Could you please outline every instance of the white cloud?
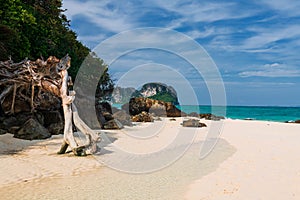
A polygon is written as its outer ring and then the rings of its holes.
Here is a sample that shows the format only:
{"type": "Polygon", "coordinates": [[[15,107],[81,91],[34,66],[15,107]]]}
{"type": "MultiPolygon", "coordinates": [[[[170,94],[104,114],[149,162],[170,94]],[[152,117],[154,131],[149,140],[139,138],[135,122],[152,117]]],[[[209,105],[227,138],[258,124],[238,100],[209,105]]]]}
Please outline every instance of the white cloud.
{"type": "MultiPolygon", "coordinates": [[[[289,16],[300,16],[300,3],[293,0],[281,1],[283,0],[266,0],[243,3],[238,1],[230,2],[224,0],[210,1],[206,0],[200,1],[187,0],[183,1],[179,0],[165,1],[160,0],[146,1],[90,0],[83,1],[77,0],[63,0],[64,8],[68,8],[67,15],[70,20],[77,20],[81,18],[91,24],[90,31],[99,30],[100,33],[92,34],[88,34],[88,30],[80,31],[87,35],[79,35],[78,38],[85,43],[91,44],[95,44],[104,40],[108,35],[145,26],[160,26],[183,31],[189,36],[194,39],[202,39],[205,43],[211,54],[217,57],[219,53],[223,59],[219,64],[235,61],[226,60],[226,56],[235,56],[238,51],[243,57],[234,60],[239,60],[246,58],[245,65],[251,65],[245,55],[257,56],[259,63],[263,60],[267,63],[290,63],[287,65],[279,64],[279,66],[267,66],[255,67],[250,71],[244,66],[241,67],[245,70],[238,75],[245,77],[255,76],[262,77],[299,77],[299,71],[296,66],[300,65],[298,55],[300,44],[300,24],[289,16]],[[226,20],[223,24],[217,21],[226,20]],[[286,23],[281,22],[286,19],[286,23]],[[155,20],[151,18],[156,16],[155,20]]],[[[113,51],[118,51],[122,52],[122,47],[127,42],[126,48],[132,48],[129,46],[139,44],[142,46],[153,45],[153,41],[156,41],[155,45],[162,47],[172,47],[175,51],[185,52],[184,56],[195,53],[177,40],[167,36],[164,38],[153,35],[139,33],[124,39],[118,40],[109,47],[113,51]]],[[[77,28],[80,29],[87,27],[78,22],[77,28]]],[[[131,64],[142,63],[143,58],[131,64]]],[[[110,55],[98,55],[101,57],[110,57],[110,55]]],[[[236,66],[241,64],[229,63],[236,66]]],[[[256,59],[252,61],[257,64],[256,59]]],[[[189,57],[196,57],[196,54],[189,57]]],[[[107,54],[112,53],[107,50],[107,54]]]]}
{"type": "Polygon", "coordinates": [[[79,35],[78,38],[80,41],[91,42],[100,42],[108,37],[104,34],[99,34],[97,35],[79,35]]]}
{"type": "Polygon", "coordinates": [[[228,87],[246,87],[256,87],[256,88],[260,87],[264,87],[264,88],[268,87],[268,88],[281,86],[285,87],[284,86],[288,87],[297,85],[296,83],[290,82],[265,82],[257,81],[253,82],[253,81],[248,82],[228,81],[229,82],[224,82],[225,86],[228,87]]]}
{"type": "Polygon", "coordinates": [[[270,77],[274,78],[279,77],[300,77],[300,70],[296,68],[287,66],[285,64],[273,63],[271,64],[266,64],[251,71],[246,71],[239,73],[239,76],[244,77],[254,77],[252,76],[261,77],[270,77]]]}
{"type": "Polygon", "coordinates": [[[215,32],[214,28],[208,28],[203,31],[195,30],[187,32],[186,34],[192,38],[195,39],[208,37],[215,34],[215,32]]]}
{"type": "MultiPolygon", "coordinates": [[[[178,19],[175,24],[179,27],[184,23],[207,22],[213,22],[221,20],[235,19],[239,19],[251,16],[258,11],[253,10],[241,11],[238,8],[237,3],[227,2],[222,2],[212,3],[208,1],[194,2],[196,1],[187,1],[183,2],[178,0],[170,2],[171,1],[167,1],[155,0],[156,5],[166,10],[176,13],[181,16],[179,21],[178,19]]],[[[174,27],[174,21],[171,26],[174,27]]]]}
{"type": "Polygon", "coordinates": [[[132,5],[124,3],[121,7],[121,3],[115,4],[111,1],[103,0],[100,1],[96,0],[91,0],[83,2],[76,0],[64,0],[63,7],[68,9],[66,13],[69,19],[73,20],[72,19],[76,17],[86,18],[89,22],[94,24],[99,27],[111,32],[118,32],[130,29],[134,27],[134,22],[133,24],[131,16],[125,11],[132,5]]]}
{"type": "Polygon", "coordinates": [[[273,26],[266,28],[257,27],[249,28],[249,31],[256,32],[256,35],[245,40],[242,45],[241,47],[244,49],[262,49],[269,48],[269,45],[273,45],[271,44],[282,40],[299,38],[300,36],[300,25],[296,24],[297,25],[284,25],[272,27],[273,26]]]}
{"type": "Polygon", "coordinates": [[[285,15],[292,16],[300,16],[300,2],[296,0],[261,0],[258,2],[265,4],[270,7],[270,8],[278,11],[285,15]]]}

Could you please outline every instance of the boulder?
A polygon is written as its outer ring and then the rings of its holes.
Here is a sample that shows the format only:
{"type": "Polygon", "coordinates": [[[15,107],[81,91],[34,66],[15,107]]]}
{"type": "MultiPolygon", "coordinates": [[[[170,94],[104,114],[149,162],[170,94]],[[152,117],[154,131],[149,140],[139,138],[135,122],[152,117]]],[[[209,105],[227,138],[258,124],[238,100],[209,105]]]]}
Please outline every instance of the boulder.
{"type": "Polygon", "coordinates": [[[154,102],[154,104],[150,107],[148,112],[153,115],[156,116],[163,117],[167,117],[167,115],[166,108],[164,104],[160,104],[159,102],[154,102]]]}
{"type": "Polygon", "coordinates": [[[119,111],[121,111],[121,110],[115,107],[111,107],[112,113],[113,114],[119,111]]]}
{"type": "Polygon", "coordinates": [[[104,111],[106,112],[102,112],[102,114],[104,118],[106,121],[109,121],[115,118],[113,116],[111,113],[104,111]]]}
{"type": "Polygon", "coordinates": [[[17,114],[13,116],[9,116],[6,118],[4,118],[1,126],[2,127],[7,130],[8,130],[12,127],[16,126],[20,126],[24,124],[29,118],[33,117],[34,116],[30,113],[21,113],[17,114]]]}
{"type": "Polygon", "coordinates": [[[6,134],[8,132],[6,130],[2,129],[0,129],[0,135],[6,134]]]}
{"type": "Polygon", "coordinates": [[[21,128],[21,126],[11,126],[10,128],[9,126],[8,132],[12,134],[17,134],[17,133],[21,128]]]}
{"type": "Polygon", "coordinates": [[[0,106],[0,121],[2,121],[2,119],[5,115],[4,111],[3,110],[1,104],[0,106]]]}
{"type": "Polygon", "coordinates": [[[202,124],[199,120],[193,119],[188,119],[190,120],[183,121],[182,126],[185,127],[207,127],[207,125],[203,123],[202,124]]]}
{"type": "Polygon", "coordinates": [[[207,120],[211,120],[218,121],[222,119],[225,119],[225,117],[221,116],[217,116],[213,114],[209,113],[205,113],[203,114],[199,114],[199,117],[202,118],[206,119],[207,120]]]}
{"type": "MultiPolygon", "coordinates": [[[[113,122],[114,118],[113,113],[117,112],[120,110],[116,108],[111,106],[110,103],[106,102],[98,102],[95,107],[96,111],[97,118],[99,123],[100,123],[101,127],[105,129],[105,126],[106,127],[111,126],[113,127],[114,125],[112,124],[116,122],[113,122]]],[[[112,128],[106,128],[106,129],[110,129],[112,128]]],[[[116,129],[117,128],[113,128],[112,129],[116,129]]]]}
{"type": "Polygon", "coordinates": [[[43,116],[44,126],[47,127],[51,125],[52,124],[60,123],[64,123],[63,115],[58,111],[44,111],[42,112],[43,116]]]}
{"type": "Polygon", "coordinates": [[[295,120],[295,123],[300,123],[300,120],[295,120]]]}
{"type": "Polygon", "coordinates": [[[62,122],[57,122],[59,123],[54,123],[48,126],[47,128],[48,130],[51,134],[52,135],[56,135],[63,134],[64,130],[64,123],[62,122]]]}
{"type": "Polygon", "coordinates": [[[161,100],[155,100],[147,98],[137,97],[139,98],[134,98],[130,99],[129,103],[122,106],[122,109],[129,113],[130,115],[134,116],[139,114],[143,112],[152,113],[153,113],[157,116],[177,117],[181,117],[182,112],[174,105],[172,103],[160,101],[161,100]]]}
{"type": "Polygon", "coordinates": [[[129,103],[125,103],[127,104],[123,104],[121,107],[121,110],[125,111],[126,113],[130,115],[129,107],[129,103]]]}
{"type": "Polygon", "coordinates": [[[165,103],[166,110],[167,116],[168,117],[181,117],[182,115],[181,109],[180,111],[176,106],[171,103],[165,103]]]}
{"type": "Polygon", "coordinates": [[[4,119],[2,123],[5,128],[8,129],[9,129],[9,127],[15,126],[19,125],[19,123],[16,117],[12,116],[10,117],[9,117],[5,119],[4,119]]]}
{"type": "Polygon", "coordinates": [[[112,114],[112,108],[110,104],[111,103],[105,102],[101,102],[96,104],[96,109],[101,112],[108,112],[112,114]]]}
{"type": "MultiPolygon", "coordinates": [[[[44,111],[43,113],[42,111],[43,117],[44,127],[48,128],[47,129],[51,134],[52,135],[56,135],[63,134],[64,128],[64,122],[63,115],[58,111],[47,111],[49,112],[44,111]]],[[[37,118],[39,122],[42,120],[37,117],[35,118],[37,118]]]]}
{"type": "Polygon", "coordinates": [[[128,115],[125,111],[121,110],[113,114],[113,118],[116,119],[124,125],[131,126],[132,126],[132,123],[130,115],[128,115]]]}
{"type": "Polygon", "coordinates": [[[41,112],[38,112],[34,113],[34,115],[38,122],[42,125],[44,125],[44,116],[41,112]]]}
{"type": "Polygon", "coordinates": [[[116,119],[112,119],[112,120],[105,122],[105,124],[103,126],[104,129],[122,129],[123,127],[122,123],[120,122],[116,119]]]}
{"type": "Polygon", "coordinates": [[[188,116],[191,117],[195,117],[199,118],[199,114],[195,112],[191,112],[193,113],[189,113],[188,116]]]}
{"type": "Polygon", "coordinates": [[[19,131],[15,134],[14,135],[15,138],[25,139],[28,140],[41,139],[45,139],[51,137],[51,135],[48,130],[41,125],[38,121],[32,118],[28,119],[19,131]]]}
{"type": "Polygon", "coordinates": [[[135,122],[153,122],[154,120],[152,116],[148,113],[144,111],[134,116],[132,116],[132,121],[135,122]]]}

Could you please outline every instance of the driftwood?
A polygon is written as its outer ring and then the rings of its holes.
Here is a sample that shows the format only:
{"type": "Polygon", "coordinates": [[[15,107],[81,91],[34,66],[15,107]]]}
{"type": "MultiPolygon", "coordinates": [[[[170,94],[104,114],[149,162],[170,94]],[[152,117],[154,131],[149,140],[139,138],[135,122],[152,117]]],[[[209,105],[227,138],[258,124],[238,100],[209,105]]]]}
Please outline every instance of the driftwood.
{"type": "Polygon", "coordinates": [[[97,152],[97,143],[100,139],[99,135],[89,128],[80,118],[75,105],[73,102],[75,98],[75,91],[69,91],[68,86],[72,84],[71,77],[68,76],[67,70],[70,66],[71,58],[67,55],[60,60],[53,56],[49,57],[46,61],[39,59],[35,61],[30,61],[26,59],[19,63],[14,63],[10,60],[4,62],[0,62],[0,101],[2,109],[6,115],[10,115],[20,112],[34,112],[37,108],[48,109],[62,105],[58,103],[62,103],[65,121],[64,124],[64,140],[61,148],[58,153],[61,154],[65,153],[69,145],[75,155],[81,156],[86,155],[86,151],[88,150],[92,153],[97,152]],[[82,146],[78,146],[73,134],[73,122],[77,129],[86,135],[86,143],[82,146]]]}

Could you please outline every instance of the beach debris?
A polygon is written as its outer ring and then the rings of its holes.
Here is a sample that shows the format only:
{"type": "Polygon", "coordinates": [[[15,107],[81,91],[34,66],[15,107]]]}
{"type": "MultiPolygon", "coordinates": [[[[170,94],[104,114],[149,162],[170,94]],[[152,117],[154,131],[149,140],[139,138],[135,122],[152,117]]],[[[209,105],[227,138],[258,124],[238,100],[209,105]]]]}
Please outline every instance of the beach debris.
{"type": "Polygon", "coordinates": [[[190,119],[183,121],[182,126],[185,127],[207,127],[207,125],[203,123],[200,122],[200,120],[194,119],[190,119]]]}
{"type": "Polygon", "coordinates": [[[16,64],[11,60],[0,62],[0,92],[1,114],[8,116],[14,116],[19,115],[20,119],[24,119],[20,116],[23,113],[30,113],[30,119],[27,119],[25,115],[23,124],[19,121],[14,124],[4,120],[2,124],[12,126],[8,129],[15,127],[12,132],[17,132],[16,137],[27,139],[39,139],[48,137],[52,134],[42,125],[46,122],[47,115],[39,113],[42,111],[47,112],[55,110],[63,110],[64,122],[64,140],[59,153],[65,153],[69,145],[75,155],[85,155],[87,150],[93,153],[97,148],[96,144],[100,139],[99,135],[88,127],[83,120],[79,117],[76,106],[73,102],[75,98],[75,91],[68,90],[72,83],[71,78],[68,74],[68,70],[71,65],[71,58],[67,55],[61,59],[51,56],[46,60],[39,59],[32,61],[26,59],[16,64]],[[86,144],[80,147],[74,139],[73,130],[73,122],[78,130],[86,135],[86,144]],[[44,133],[41,135],[33,135],[40,131],[44,133]]]}

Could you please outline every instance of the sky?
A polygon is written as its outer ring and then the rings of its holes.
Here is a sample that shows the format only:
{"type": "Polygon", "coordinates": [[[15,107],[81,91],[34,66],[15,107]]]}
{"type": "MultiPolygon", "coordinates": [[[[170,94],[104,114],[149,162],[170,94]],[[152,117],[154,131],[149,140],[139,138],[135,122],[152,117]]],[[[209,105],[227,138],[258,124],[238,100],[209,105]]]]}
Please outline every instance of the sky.
{"type": "Polygon", "coordinates": [[[176,88],[182,104],[195,104],[190,96],[196,97],[199,104],[211,104],[219,96],[214,94],[214,88],[220,88],[224,87],[227,105],[233,105],[288,106],[300,106],[300,1],[294,0],[242,0],[238,1],[214,0],[160,0],[144,1],[134,0],[130,1],[116,0],[63,0],[63,8],[68,9],[65,13],[71,21],[71,29],[76,32],[79,40],[94,51],[109,64],[109,70],[117,85],[125,87],[129,86],[138,87],[150,80],[164,82],[176,88]],[[210,79],[206,74],[203,67],[198,71],[201,59],[206,67],[213,70],[216,76],[210,79]],[[105,54],[111,54],[114,50],[118,51],[121,49],[125,51],[112,62],[105,54]],[[193,40],[204,49],[196,48],[189,50],[186,46],[193,40]],[[183,55],[193,54],[192,59],[199,59],[194,66],[183,55]],[[212,84],[217,79],[223,83],[216,86],[212,84]],[[158,33],[160,29],[167,30],[167,35],[158,33]],[[126,52],[128,46],[135,47],[134,51],[126,52]],[[109,48],[103,48],[106,44],[110,44],[109,48]],[[184,47],[179,49],[179,43],[184,47]]]}

